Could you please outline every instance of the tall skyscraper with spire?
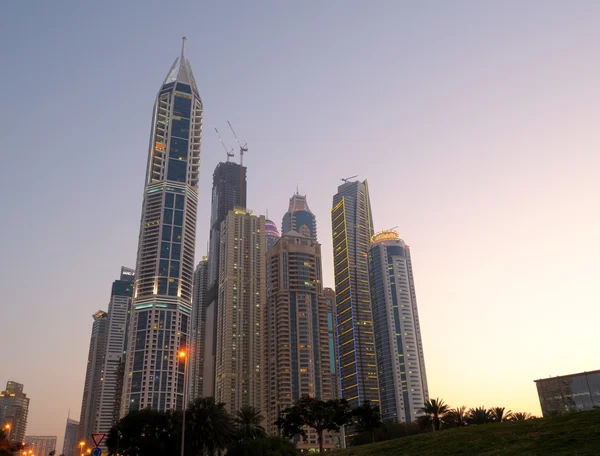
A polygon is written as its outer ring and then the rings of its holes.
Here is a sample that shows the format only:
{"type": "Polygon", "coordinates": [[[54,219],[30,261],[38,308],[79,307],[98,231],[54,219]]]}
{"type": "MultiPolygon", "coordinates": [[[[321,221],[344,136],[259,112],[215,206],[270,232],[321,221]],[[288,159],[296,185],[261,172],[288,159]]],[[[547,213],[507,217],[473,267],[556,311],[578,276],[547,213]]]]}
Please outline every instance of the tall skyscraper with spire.
{"type": "Polygon", "coordinates": [[[377,405],[379,398],[373,329],[367,258],[373,229],[373,223],[367,181],[347,181],[338,187],[338,193],[333,197],[332,225],[336,304],[337,331],[339,355],[339,375],[341,379],[341,397],[346,399],[354,406],[368,400],[377,405]]]}
{"type": "Polygon", "coordinates": [[[203,107],[189,61],[185,58],[185,41],[184,37],[181,53],[172,66],[157,95],[154,107],[143,201],[135,281],[123,391],[122,414],[149,407],[157,410],[182,409],[184,405],[185,360],[178,357],[179,349],[189,350],[190,340],[195,242],[202,127],[203,107]]]}
{"type": "Polygon", "coordinates": [[[190,400],[203,396],[203,391],[204,383],[203,379],[204,373],[205,340],[206,320],[206,298],[208,271],[208,257],[203,257],[198,264],[194,273],[194,290],[192,320],[192,346],[189,364],[189,396],[190,400]]]}
{"type": "Polygon", "coordinates": [[[317,230],[316,217],[310,210],[307,203],[306,195],[301,195],[297,192],[290,198],[288,212],[283,216],[282,225],[282,235],[287,233],[289,231],[296,231],[314,240],[317,240],[317,230]]]}

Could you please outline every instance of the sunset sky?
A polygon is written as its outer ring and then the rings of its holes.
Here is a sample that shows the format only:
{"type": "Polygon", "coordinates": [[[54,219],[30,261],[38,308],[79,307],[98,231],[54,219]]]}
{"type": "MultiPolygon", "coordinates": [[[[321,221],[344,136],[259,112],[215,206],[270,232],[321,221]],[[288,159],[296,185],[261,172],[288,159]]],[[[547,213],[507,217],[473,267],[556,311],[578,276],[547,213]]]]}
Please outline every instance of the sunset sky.
{"type": "Polygon", "coordinates": [[[352,1],[152,1],[39,1],[0,2],[1,158],[0,189],[4,197],[0,230],[1,305],[0,328],[0,387],[9,379],[22,382],[31,401],[27,435],[58,435],[60,452],[68,410],[78,420],[93,312],[107,309],[111,285],[122,265],[134,268],[152,109],[156,93],[187,36],[187,51],[205,107],[196,257],[206,254],[212,171],[226,157],[213,130],[216,126],[233,146],[226,120],[248,144],[248,207],[258,214],[267,213],[278,225],[297,186],[316,215],[324,256],[325,285],[333,287],[330,208],[341,178],[357,174],[369,182],[375,230],[397,227],[401,236],[411,247],[430,394],[454,406],[498,406],[540,414],[534,379],[600,368],[597,336],[600,330],[600,58],[600,1],[352,1]]]}

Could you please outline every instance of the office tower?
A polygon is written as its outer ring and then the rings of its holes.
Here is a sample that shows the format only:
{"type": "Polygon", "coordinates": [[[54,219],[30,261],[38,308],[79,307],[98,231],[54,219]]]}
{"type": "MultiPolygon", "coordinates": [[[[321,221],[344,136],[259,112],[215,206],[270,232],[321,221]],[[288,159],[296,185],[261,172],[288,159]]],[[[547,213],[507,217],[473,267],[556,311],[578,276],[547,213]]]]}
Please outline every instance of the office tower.
{"type": "Polygon", "coordinates": [[[150,407],[157,410],[182,409],[184,405],[185,359],[177,356],[180,348],[187,348],[190,340],[195,241],[203,107],[190,65],[185,56],[185,38],[181,54],[174,62],[156,97],[154,108],[143,202],[132,310],[130,323],[122,402],[122,414],[150,407]]]}
{"type": "Polygon", "coordinates": [[[339,386],[338,367],[337,363],[338,357],[337,336],[336,327],[336,300],[335,291],[330,288],[323,288],[323,294],[325,298],[327,314],[328,342],[328,350],[332,389],[334,398],[339,398],[339,386]]]}
{"type": "MultiPolygon", "coordinates": [[[[263,407],[267,432],[271,434],[277,434],[277,428],[274,423],[279,417],[280,412],[302,397],[309,396],[324,400],[333,399],[332,376],[330,365],[328,318],[327,306],[322,286],[321,247],[315,240],[295,231],[288,231],[267,254],[267,299],[264,331],[265,335],[264,386],[264,399],[263,407]]],[[[298,441],[298,448],[303,449],[318,448],[317,434],[311,431],[306,442],[298,441]]],[[[335,447],[329,434],[324,441],[326,449],[335,447]]]]}
{"type": "Polygon", "coordinates": [[[219,270],[219,290],[217,316],[217,331],[215,391],[216,402],[225,402],[228,412],[234,412],[247,405],[261,409],[262,352],[263,312],[266,298],[265,281],[265,256],[266,244],[264,216],[255,216],[244,208],[237,208],[228,214],[221,228],[221,240],[219,270]]]}
{"type": "Polygon", "coordinates": [[[92,327],[88,356],[79,426],[78,441],[85,441],[91,446],[91,435],[95,430],[96,419],[99,407],[102,379],[103,364],[105,357],[109,322],[108,313],[101,310],[92,315],[94,321],[92,327]]]}
{"type": "Polygon", "coordinates": [[[268,251],[275,246],[280,237],[276,224],[272,220],[265,220],[266,244],[267,251],[268,251]]]}
{"type": "Polygon", "coordinates": [[[317,240],[317,229],[316,218],[309,208],[307,203],[306,196],[300,195],[296,192],[290,199],[288,212],[283,216],[282,225],[282,234],[285,234],[289,231],[294,230],[312,239],[317,240]]]}
{"type": "Polygon", "coordinates": [[[119,279],[113,282],[111,290],[111,296],[108,307],[108,330],[103,369],[101,377],[100,400],[94,429],[94,433],[103,433],[107,434],[110,429],[119,419],[119,415],[116,411],[116,402],[121,403],[123,370],[122,365],[125,360],[126,343],[135,275],[135,270],[122,266],[119,279]]]}
{"type": "Polygon", "coordinates": [[[32,455],[48,456],[47,455],[56,449],[57,437],[55,436],[25,436],[24,440],[27,445],[27,452],[32,451],[32,455]]]}
{"type": "Polygon", "coordinates": [[[377,363],[381,419],[402,422],[414,422],[420,414],[420,410],[428,399],[428,388],[412,267],[410,249],[394,230],[388,230],[373,236],[368,259],[369,263],[371,298],[377,363]]]}
{"type": "Polygon", "coordinates": [[[77,437],[78,437],[79,426],[79,422],[68,418],[67,420],[64,438],[62,452],[63,456],[75,456],[75,449],[78,443],[77,437]]]}
{"type": "Polygon", "coordinates": [[[367,181],[362,182],[356,181],[346,181],[338,187],[338,193],[333,197],[332,225],[338,343],[339,353],[339,375],[341,379],[341,397],[347,399],[352,406],[359,405],[368,400],[376,404],[379,399],[370,297],[367,258],[371,237],[373,233],[373,225],[367,181]]]}
{"type": "Polygon", "coordinates": [[[215,396],[215,365],[217,337],[217,329],[216,331],[219,288],[219,269],[221,240],[221,226],[230,211],[237,207],[246,207],[246,167],[232,162],[222,162],[217,165],[214,171],[212,192],[210,237],[207,291],[206,296],[205,328],[204,341],[205,348],[203,382],[203,396],[215,396]]]}
{"type": "Polygon", "coordinates": [[[8,381],[6,385],[5,391],[0,392],[0,427],[10,426],[8,433],[8,437],[11,442],[22,442],[25,436],[26,431],[29,405],[30,400],[23,391],[24,385],[13,381],[8,381]]]}
{"type": "Polygon", "coordinates": [[[208,273],[208,257],[203,257],[199,264],[198,264],[194,273],[193,301],[192,318],[192,340],[190,358],[189,395],[190,401],[203,396],[204,352],[205,347],[204,340],[206,317],[206,297],[208,273]]]}

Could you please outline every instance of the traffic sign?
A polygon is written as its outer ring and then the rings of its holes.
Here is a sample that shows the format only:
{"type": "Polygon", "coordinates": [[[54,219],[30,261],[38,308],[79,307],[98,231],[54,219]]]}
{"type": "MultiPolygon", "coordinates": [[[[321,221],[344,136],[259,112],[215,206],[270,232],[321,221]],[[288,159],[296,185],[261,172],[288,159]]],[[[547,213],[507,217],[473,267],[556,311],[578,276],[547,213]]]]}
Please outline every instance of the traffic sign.
{"type": "Polygon", "coordinates": [[[92,439],[96,447],[98,447],[104,438],[106,434],[100,433],[95,433],[91,434],[92,439]]]}
{"type": "Polygon", "coordinates": [[[92,456],[101,456],[102,454],[102,449],[97,447],[92,450],[92,456]]]}

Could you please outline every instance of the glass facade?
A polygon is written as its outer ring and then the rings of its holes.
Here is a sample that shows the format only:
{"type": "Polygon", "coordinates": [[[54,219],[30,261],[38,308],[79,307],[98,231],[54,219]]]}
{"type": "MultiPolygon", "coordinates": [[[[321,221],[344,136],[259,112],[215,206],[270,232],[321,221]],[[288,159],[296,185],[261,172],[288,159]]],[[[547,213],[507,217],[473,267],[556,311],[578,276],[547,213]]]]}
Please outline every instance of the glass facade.
{"type": "Polygon", "coordinates": [[[595,409],[600,409],[600,370],[596,371],[582,373],[545,379],[535,380],[536,384],[542,411],[544,417],[557,413],[574,412],[595,409]]]}

